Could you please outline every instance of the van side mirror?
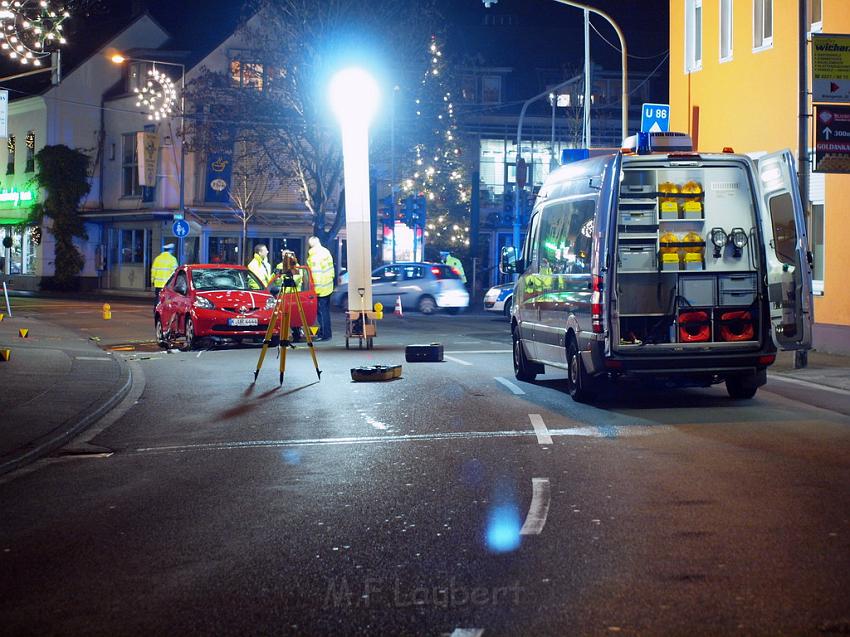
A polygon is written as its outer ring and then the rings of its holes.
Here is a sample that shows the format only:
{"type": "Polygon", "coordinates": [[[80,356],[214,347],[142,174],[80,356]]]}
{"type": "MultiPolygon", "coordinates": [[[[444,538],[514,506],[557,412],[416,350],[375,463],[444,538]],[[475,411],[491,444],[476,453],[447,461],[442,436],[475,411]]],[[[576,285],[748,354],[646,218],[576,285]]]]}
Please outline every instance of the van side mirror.
{"type": "Polygon", "coordinates": [[[517,257],[517,253],[515,247],[511,246],[505,246],[501,249],[500,258],[499,269],[502,274],[515,274],[523,272],[523,265],[522,260],[517,257]]]}

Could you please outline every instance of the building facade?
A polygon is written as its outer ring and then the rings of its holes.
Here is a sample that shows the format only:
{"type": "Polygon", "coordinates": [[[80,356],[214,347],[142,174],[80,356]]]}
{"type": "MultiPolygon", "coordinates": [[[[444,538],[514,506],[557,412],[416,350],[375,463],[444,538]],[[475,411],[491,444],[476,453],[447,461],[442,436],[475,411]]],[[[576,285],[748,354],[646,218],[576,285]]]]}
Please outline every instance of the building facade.
{"type": "MultiPolygon", "coordinates": [[[[670,83],[671,129],[689,132],[702,150],[719,150],[727,146],[754,156],[788,147],[798,156],[798,68],[800,33],[798,1],[786,0],[670,0],[670,83]]],[[[815,313],[814,345],[817,349],[850,354],[850,293],[842,282],[847,275],[843,249],[850,237],[850,230],[844,222],[843,209],[850,196],[850,175],[811,173],[809,194],[809,236],[814,265],[815,313]]],[[[850,14],[846,0],[808,0],[806,33],[850,34],[850,14]]],[[[811,42],[807,55],[811,88],[811,42]]],[[[810,141],[815,127],[810,126],[810,141]]]]}

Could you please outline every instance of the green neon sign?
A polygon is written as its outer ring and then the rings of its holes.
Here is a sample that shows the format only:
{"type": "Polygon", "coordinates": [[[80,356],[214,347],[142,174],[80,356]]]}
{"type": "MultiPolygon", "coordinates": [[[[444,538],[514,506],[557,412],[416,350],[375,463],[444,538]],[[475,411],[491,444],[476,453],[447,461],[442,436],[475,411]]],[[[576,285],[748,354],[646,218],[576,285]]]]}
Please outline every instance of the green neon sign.
{"type": "Polygon", "coordinates": [[[12,190],[1,189],[0,192],[0,209],[5,209],[31,206],[37,200],[37,194],[35,191],[10,189],[12,190]]]}

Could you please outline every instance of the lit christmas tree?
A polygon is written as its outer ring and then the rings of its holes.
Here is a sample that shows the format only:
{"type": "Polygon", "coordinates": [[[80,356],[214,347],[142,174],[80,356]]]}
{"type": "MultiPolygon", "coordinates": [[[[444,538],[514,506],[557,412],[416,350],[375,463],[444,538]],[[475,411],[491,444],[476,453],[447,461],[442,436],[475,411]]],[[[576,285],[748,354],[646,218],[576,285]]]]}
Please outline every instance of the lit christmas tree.
{"type": "Polygon", "coordinates": [[[469,245],[470,188],[464,163],[464,154],[454,111],[453,96],[446,71],[446,64],[436,36],[432,36],[428,51],[429,63],[419,88],[420,97],[415,100],[415,141],[409,155],[413,160],[406,168],[401,186],[402,196],[423,195],[427,204],[427,219],[424,233],[428,244],[440,250],[450,250],[457,253],[464,253],[469,245]]]}

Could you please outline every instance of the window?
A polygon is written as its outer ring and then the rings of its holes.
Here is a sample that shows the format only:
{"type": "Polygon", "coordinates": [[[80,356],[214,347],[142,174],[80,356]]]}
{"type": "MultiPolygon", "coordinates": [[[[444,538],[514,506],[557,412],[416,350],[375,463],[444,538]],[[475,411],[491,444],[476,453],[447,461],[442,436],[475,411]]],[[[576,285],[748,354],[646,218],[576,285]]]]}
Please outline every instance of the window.
{"type": "Polygon", "coordinates": [[[470,103],[475,103],[477,98],[477,78],[473,75],[464,75],[461,79],[461,83],[460,88],[462,101],[470,103]]]}
{"type": "Polygon", "coordinates": [[[702,69],[702,0],[686,0],[685,31],[685,74],[702,69]]]}
{"type": "Polygon", "coordinates": [[[593,223],[596,206],[594,198],[574,201],[553,203],[543,209],[539,239],[540,271],[548,270],[550,274],[578,274],[590,272],[593,223]]]}
{"type": "Polygon", "coordinates": [[[25,139],[26,147],[26,162],[25,173],[31,173],[35,171],[34,160],[35,143],[36,139],[34,130],[28,131],[25,139]]]}
{"type": "Polygon", "coordinates": [[[15,172],[15,164],[16,144],[16,140],[14,135],[9,135],[7,142],[7,148],[8,152],[7,157],[7,166],[6,175],[13,175],[15,172]]]}
{"type": "Polygon", "coordinates": [[[753,0],[754,12],[753,27],[754,25],[753,49],[757,50],[771,47],[773,38],[773,0],[753,0]]]}
{"type": "Polygon", "coordinates": [[[395,282],[401,280],[401,270],[399,266],[389,266],[378,271],[373,274],[373,282],[378,283],[395,282]]]}
{"type": "Polygon", "coordinates": [[[402,270],[403,274],[405,280],[415,280],[424,278],[424,268],[421,266],[404,266],[402,270]]]}
{"type": "Polygon", "coordinates": [[[483,76],[481,79],[482,84],[481,93],[481,104],[497,104],[501,102],[501,76],[483,76]]]}
{"type": "Polygon", "coordinates": [[[149,71],[153,68],[153,64],[146,62],[131,62],[127,68],[127,92],[132,93],[142,89],[145,85],[147,81],[149,71]]]}
{"type": "Polygon", "coordinates": [[[144,263],[144,235],[145,231],[141,229],[121,229],[121,257],[120,262],[123,264],[136,264],[140,265],[144,263]]]}
{"type": "Polygon", "coordinates": [[[256,61],[249,61],[238,59],[232,59],[230,63],[230,72],[231,86],[238,88],[248,88],[260,91],[264,90],[266,77],[264,64],[256,61]]]}
{"type": "Polygon", "coordinates": [[[808,28],[809,33],[819,33],[823,31],[823,0],[808,0],[808,28]]]}
{"type": "Polygon", "coordinates": [[[824,239],[825,235],[824,218],[824,203],[813,203],[811,207],[811,235],[813,258],[813,290],[818,293],[823,293],[824,269],[824,239]]]}
{"type": "Polygon", "coordinates": [[[122,144],[123,148],[122,157],[122,197],[137,197],[142,195],[142,188],[139,183],[138,166],[138,159],[136,139],[136,133],[128,133],[122,135],[122,144]]]}
{"type": "Polygon", "coordinates": [[[720,62],[725,62],[732,59],[733,51],[733,0],[720,0],[720,62]]]}

